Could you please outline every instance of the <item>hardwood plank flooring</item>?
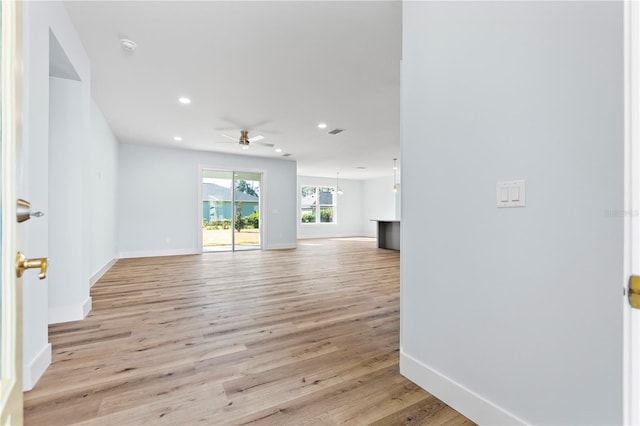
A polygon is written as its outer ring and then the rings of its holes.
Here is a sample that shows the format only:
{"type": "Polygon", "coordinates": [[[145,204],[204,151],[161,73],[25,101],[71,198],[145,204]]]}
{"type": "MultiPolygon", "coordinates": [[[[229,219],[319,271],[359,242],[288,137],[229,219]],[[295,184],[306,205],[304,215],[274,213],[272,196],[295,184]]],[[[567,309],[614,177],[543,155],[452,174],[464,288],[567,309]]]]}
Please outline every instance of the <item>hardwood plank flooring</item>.
{"type": "Polygon", "coordinates": [[[411,424],[464,425],[473,423],[399,374],[399,252],[377,249],[375,240],[355,239],[301,240],[295,250],[206,253],[202,255],[120,260],[92,289],[93,310],[85,320],[50,326],[49,333],[53,349],[53,363],[32,391],[25,393],[25,425],[133,425],[144,424],[177,425],[206,424],[312,425],[411,424]]]}

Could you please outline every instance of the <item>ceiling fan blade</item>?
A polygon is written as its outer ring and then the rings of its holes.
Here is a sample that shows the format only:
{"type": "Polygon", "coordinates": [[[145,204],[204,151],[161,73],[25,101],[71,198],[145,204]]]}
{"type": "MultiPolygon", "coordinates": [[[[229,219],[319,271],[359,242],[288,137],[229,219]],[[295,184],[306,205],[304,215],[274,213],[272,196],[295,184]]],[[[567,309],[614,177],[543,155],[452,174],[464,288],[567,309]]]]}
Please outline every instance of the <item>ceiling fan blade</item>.
{"type": "Polygon", "coordinates": [[[249,129],[253,129],[254,130],[262,127],[272,122],[272,120],[263,120],[256,122],[249,126],[248,127],[249,129]]]}
{"type": "Polygon", "coordinates": [[[248,127],[243,124],[245,123],[241,123],[230,117],[220,117],[220,119],[227,122],[228,123],[232,124],[234,129],[242,129],[248,127]]]}
{"type": "Polygon", "coordinates": [[[274,147],[274,144],[261,142],[254,142],[255,144],[268,147],[274,147]]]}
{"type": "Polygon", "coordinates": [[[215,143],[227,144],[230,143],[236,143],[239,141],[215,141],[215,143]]]}
{"type": "Polygon", "coordinates": [[[227,138],[236,142],[238,141],[238,138],[229,136],[230,135],[223,134],[220,136],[227,138]]]}
{"type": "Polygon", "coordinates": [[[261,140],[264,139],[264,136],[260,135],[258,135],[248,138],[249,142],[253,143],[261,140]]]}

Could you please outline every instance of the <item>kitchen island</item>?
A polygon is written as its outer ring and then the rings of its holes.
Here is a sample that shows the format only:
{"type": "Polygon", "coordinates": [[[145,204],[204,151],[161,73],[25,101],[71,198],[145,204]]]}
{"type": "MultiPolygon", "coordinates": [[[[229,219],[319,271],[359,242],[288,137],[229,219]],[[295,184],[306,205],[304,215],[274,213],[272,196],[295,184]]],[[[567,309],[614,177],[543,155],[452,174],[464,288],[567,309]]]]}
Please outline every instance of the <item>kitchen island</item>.
{"type": "Polygon", "coordinates": [[[373,221],[377,222],[377,236],[378,248],[397,250],[400,250],[400,220],[393,220],[371,219],[373,221]]]}

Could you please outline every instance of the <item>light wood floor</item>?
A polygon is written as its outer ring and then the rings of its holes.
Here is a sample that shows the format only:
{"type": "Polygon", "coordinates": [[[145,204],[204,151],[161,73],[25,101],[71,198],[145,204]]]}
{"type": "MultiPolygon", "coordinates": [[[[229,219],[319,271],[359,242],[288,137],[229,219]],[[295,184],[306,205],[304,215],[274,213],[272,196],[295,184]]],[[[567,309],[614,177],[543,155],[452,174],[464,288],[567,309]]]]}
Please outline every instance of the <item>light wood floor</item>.
{"type": "Polygon", "coordinates": [[[202,255],[120,260],[92,289],[93,310],[85,320],[49,327],[54,361],[33,390],[25,394],[25,425],[97,424],[101,425],[155,424],[180,425],[267,424],[271,425],[344,424],[473,424],[464,417],[398,374],[399,346],[399,252],[377,249],[372,239],[341,239],[337,240],[301,240],[296,250],[211,253],[202,255]]]}

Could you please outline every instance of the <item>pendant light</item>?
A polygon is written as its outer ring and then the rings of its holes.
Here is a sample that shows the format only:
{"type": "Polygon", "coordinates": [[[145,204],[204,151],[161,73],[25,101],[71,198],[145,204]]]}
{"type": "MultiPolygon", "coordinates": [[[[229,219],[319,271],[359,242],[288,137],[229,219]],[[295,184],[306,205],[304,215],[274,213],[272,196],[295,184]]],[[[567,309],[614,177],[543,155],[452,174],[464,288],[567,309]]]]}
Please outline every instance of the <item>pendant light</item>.
{"type": "Polygon", "coordinates": [[[339,172],[337,172],[336,175],[336,193],[339,195],[343,195],[343,191],[340,189],[339,184],[339,172]]]}
{"type": "Polygon", "coordinates": [[[394,163],[393,167],[394,175],[394,179],[393,192],[397,192],[398,189],[397,184],[397,158],[395,158],[393,159],[394,163]]]}

